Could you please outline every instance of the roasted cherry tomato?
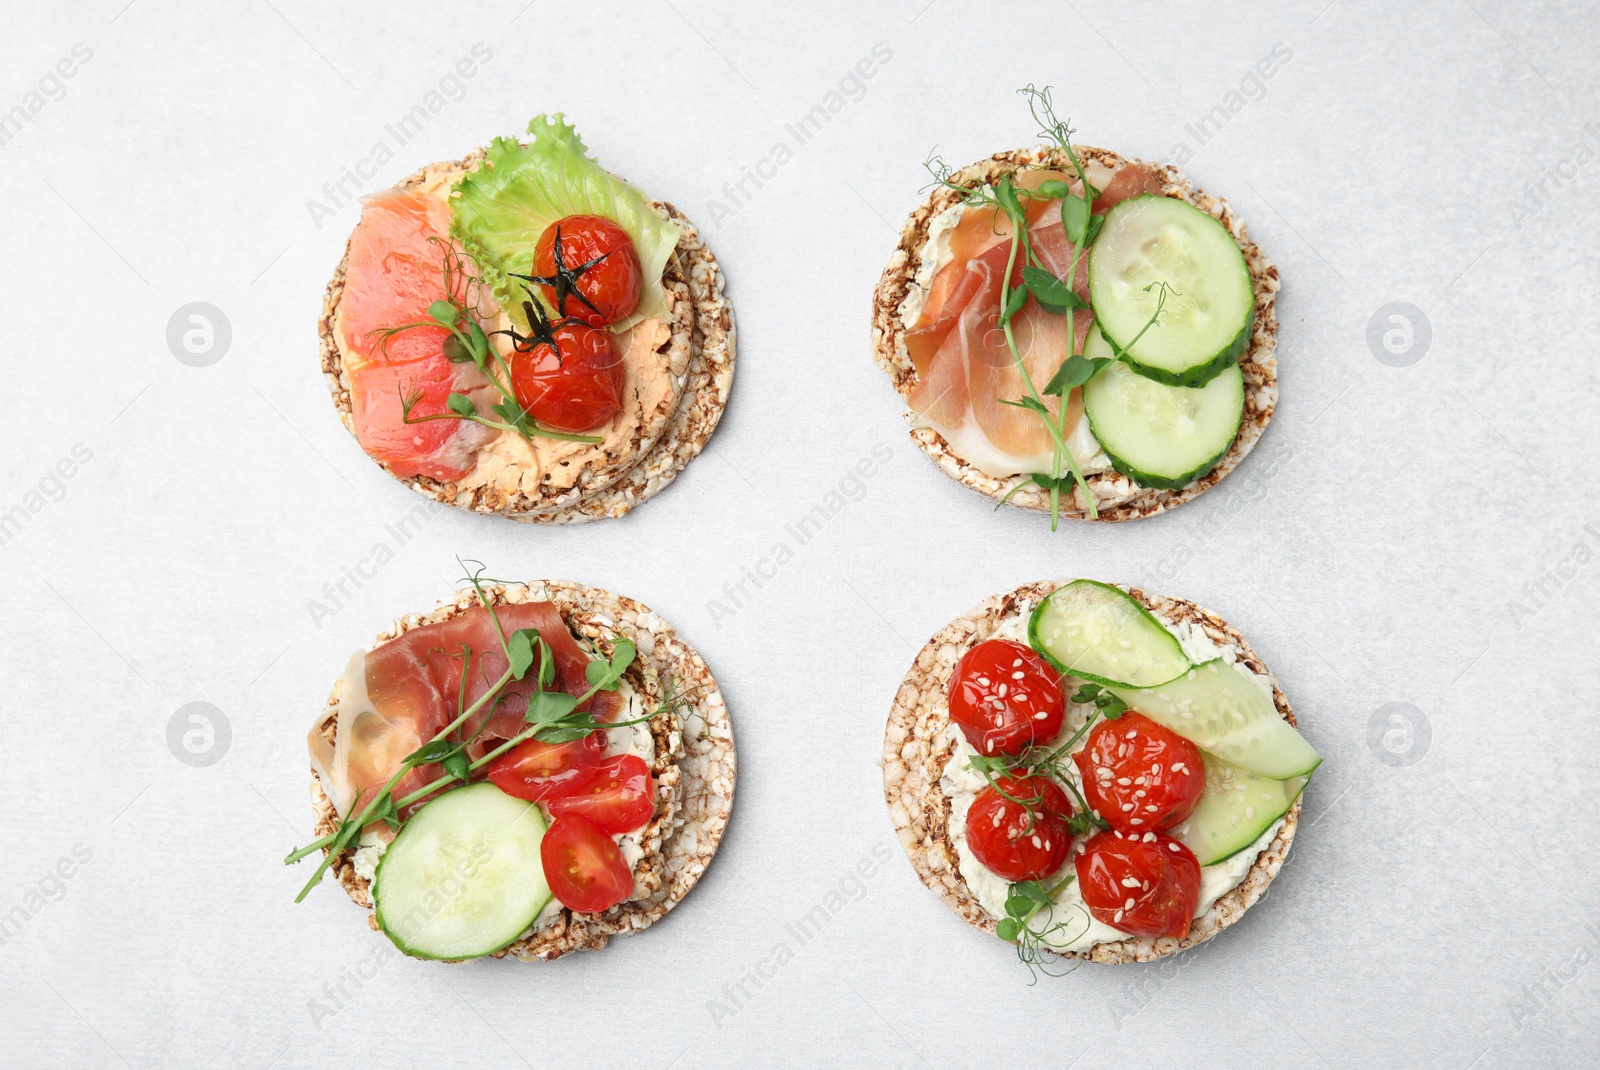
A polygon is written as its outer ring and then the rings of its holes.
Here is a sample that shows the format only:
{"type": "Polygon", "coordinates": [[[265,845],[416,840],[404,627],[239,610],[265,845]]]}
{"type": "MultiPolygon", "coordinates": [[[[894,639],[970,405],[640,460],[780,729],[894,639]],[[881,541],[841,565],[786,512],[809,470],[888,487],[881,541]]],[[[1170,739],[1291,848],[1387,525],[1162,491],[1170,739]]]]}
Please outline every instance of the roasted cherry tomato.
{"type": "Polygon", "coordinates": [[[504,792],[515,797],[533,801],[547,800],[582,789],[599,775],[606,748],[605,733],[596,731],[578,740],[557,744],[548,744],[529,738],[489,765],[488,779],[504,792]]]}
{"type": "Polygon", "coordinates": [[[1074,862],[1081,894],[1093,918],[1131,935],[1184,938],[1188,935],[1199,897],[1201,867],[1189,848],[1174,838],[1155,832],[1124,834],[1113,830],[1100,832],[1089,840],[1074,862]]]}
{"type": "Polygon", "coordinates": [[[510,360],[513,393],[524,409],[545,427],[568,433],[580,433],[601,427],[622,408],[625,384],[624,361],[610,332],[570,319],[556,323],[541,331],[537,324],[533,335],[520,341],[510,360]]]}
{"type": "Polygon", "coordinates": [[[632,240],[622,228],[610,220],[595,215],[575,215],[562,218],[546,228],[537,242],[532,276],[527,278],[538,285],[548,304],[562,318],[571,317],[596,327],[612,324],[634,313],[639,302],[643,281],[641,265],[632,240]]]}
{"type": "Polygon", "coordinates": [[[595,913],[607,910],[627,898],[633,885],[631,872],[617,845],[610,836],[584,817],[569,815],[554,821],[545,834],[540,848],[544,874],[553,894],[564,906],[581,913],[595,913]]]}
{"type": "Polygon", "coordinates": [[[648,765],[635,754],[621,754],[602,762],[595,776],[575,791],[550,800],[548,808],[552,817],[559,820],[574,814],[586,818],[607,833],[627,833],[643,828],[654,814],[655,782],[648,765]]]}
{"type": "Polygon", "coordinates": [[[1032,648],[1010,640],[998,639],[977,644],[962,657],[952,678],[948,695],[950,715],[971,745],[982,755],[1017,755],[1032,744],[1053,739],[1061,729],[1064,713],[1063,689],[1060,677],[1032,648]]]}
{"type": "Polygon", "coordinates": [[[1073,756],[1081,775],[1084,798],[1088,805],[1112,827],[1127,832],[1161,831],[1184,821],[1199,804],[1205,786],[1205,767],[1199,750],[1193,743],[1138,713],[1130,711],[1115,719],[1101,722],[1091,730],[1087,745],[1073,756]]]}
{"type": "Polygon", "coordinates": [[[1008,881],[1038,880],[1056,871],[1065,861],[1073,839],[1066,823],[1074,811],[1065,793],[1052,779],[1041,775],[1003,776],[979,792],[968,811],[966,834],[969,848],[980,863],[1008,881]]]}

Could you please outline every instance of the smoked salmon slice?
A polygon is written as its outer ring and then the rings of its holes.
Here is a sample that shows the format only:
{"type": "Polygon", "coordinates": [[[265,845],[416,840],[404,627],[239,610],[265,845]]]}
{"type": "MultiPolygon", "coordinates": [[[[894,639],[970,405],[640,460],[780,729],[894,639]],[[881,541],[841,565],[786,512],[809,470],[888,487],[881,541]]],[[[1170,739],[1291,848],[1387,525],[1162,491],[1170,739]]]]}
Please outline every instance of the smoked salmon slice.
{"type": "Polygon", "coordinates": [[[462,295],[447,293],[445,263],[454,246],[449,236],[450,208],[435,197],[393,188],[367,198],[349,246],[340,310],[346,351],[345,372],[351,387],[354,432],[366,451],[402,477],[421,475],[444,481],[459,479],[473,468],[476,451],[498,432],[469,421],[452,419],[405,423],[402,398],[421,392],[412,418],[446,413],[449,393],[462,392],[489,407],[493,402],[487,377],[472,363],[451,363],[443,349],[450,332],[435,326],[416,327],[392,334],[391,329],[425,319],[429,304],[449,296],[459,303],[462,295]]]}
{"type": "MultiPolygon", "coordinates": [[[[998,320],[1011,248],[1010,221],[994,208],[967,208],[950,238],[951,258],[931,281],[928,301],[904,340],[920,379],[909,399],[918,418],[941,433],[962,458],[992,475],[1004,476],[1049,470],[1053,440],[1036,414],[1008,403],[1028,395],[1027,385],[1008,347],[998,320]]],[[[1031,299],[1010,323],[1020,357],[1035,388],[1042,390],[1075,344],[1081,346],[1094,317],[1086,308],[1067,317],[1049,313],[1031,299]]],[[[1087,302],[1087,250],[1072,271],[1072,252],[1055,201],[1028,201],[1028,237],[1040,264],[1064,280],[1072,272],[1074,291],[1087,302]]],[[[1129,164],[1109,174],[1092,208],[1099,213],[1132,196],[1161,190],[1158,175],[1142,165],[1129,164]]],[[[1017,173],[1017,184],[1031,189],[1052,178],[1079,188],[1073,175],[1037,168],[1017,173]]],[[[1070,436],[1082,413],[1080,391],[1072,391],[1062,437],[1070,436]]],[[[1011,265],[1010,286],[1020,284],[1022,263],[1011,265]]],[[[1056,398],[1043,398],[1053,416],[1059,411],[1056,398]]]]}
{"type": "MultiPolygon", "coordinates": [[[[342,684],[335,740],[330,745],[314,727],[310,739],[314,764],[337,809],[345,816],[356,798],[369,799],[401,766],[405,757],[455,720],[463,710],[480,700],[506,671],[507,662],[493,618],[479,605],[449,620],[417,628],[352,659],[342,684]]],[[[585,669],[591,658],[575,641],[555,606],[547,601],[496,607],[495,613],[507,638],[516,630],[535,628],[553,652],[557,670],[553,687],[578,697],[590,688],[585,669]]],[[[488,708],[462,726],[455,738],[465,740],[482,727],[468,753],[477,758],[527,728],[525,714],[538,663],[525,679],[507,684],[488,708]]],[[[444,775],[441,767],[432,763],[409,771],[394,788],[396,800],[444,775]]],[[[600,721],[613,721],[622,704],[617,692],[600,691],[583,707],[600,721]]]]}

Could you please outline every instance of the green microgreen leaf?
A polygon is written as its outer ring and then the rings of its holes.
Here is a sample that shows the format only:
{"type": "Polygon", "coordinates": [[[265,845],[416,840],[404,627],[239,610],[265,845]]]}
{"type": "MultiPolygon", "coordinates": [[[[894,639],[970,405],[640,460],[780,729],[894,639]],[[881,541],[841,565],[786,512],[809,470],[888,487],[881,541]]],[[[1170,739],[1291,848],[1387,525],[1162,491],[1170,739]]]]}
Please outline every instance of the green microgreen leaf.
{"type": "Polygon", "coordinates": [[[448,739],[435,739],[421,746],[406,756],[405,762],[413,766],[423,764],[438,762],[459,750],[459,745],[448,739]]]}
{"type": "Polygon", "coordinates": [[[1016,940],[1022,928],[1021,923],[1015,919],[1009,917],[1000,921],[996,927],[996,934],[1000,939],[1010,942],[1016,940]]]}
{"type": "Polygon", "coordinates": [[[1074,354],[1065,360],[1041,393],[1064,398],[1072,389],[1085,384],[1113,361],[1109,358],[1087,358],[1074,354]]]}
{"type": "Polygon", "coordinates": [[[1007,291],[1004,297],[1000,314],[1000,324],[1005,324],[1022,309],[1026,302],[1029,293],[1027,285],[1019,285],[1007,291]]]}
{"type": "Polygon", "coordinates": [[[428,306],[427,314],[439,323],[446,326],[453,326],[458,323],[462,315],[461,310],[448,300],[441,299],[433,302],[428,306]]]}
{"type": "MultiPolygon", "coordinates": [[[[442,759],[441,763],[447,773],[465,783],[469,778],[469,771],[470,765],[469,760],[465,752],[459,749],[442,759]]],[[[390,802],[392,806],[392,796],[390,802]]]]}
{"type": "Polygon", "coordinates": [[[575,696],[562,692],[537,691],[530,695],[525,720],[531,724],[544,724],[556,722],[572,713],[577,705],[577,700],[575,696]]]}
{"type": "Polygon", "coordinates": [[[1025,266],[1022,273],[1025,285],[1042,307],[1055,315],[1064,315],[1089,307],[1066,283],[1050,271],[1035,266],[1025,266]]]}
{"type": "Polygon", "coordinates": [[[1061,199],[1075,196],[1070,187],[1065,183],[1057,179],[1051,179],[1042,183],[1038,188],[1037,192],[1044,197],[1050,199],[1061,199]]]}
{"type": "Polygon", "coordinates": [[[1061,201],[1061,211],[1062,222],[1068,238],[1075,244],[1085,244],[1091,214],[1090,203],[1078,196],[1070,196],[1061,201]]]}
{"type": "Polygon", "coordinates": [[[1011,175],[1003,175],[996,187],[995,194],[998,204],[1014,221],[1025,216],[1025,212],[1018,199],[1013,183],[1011,175]]]}
{"type": "Polygon", "coordinates": [[[533,663],[535,648],[543,646],[543,641],[536,629],[521,629],[514,632],[507,641],[507,655],[514,679],[521,680],[533,663]]]}
{"type": "Polygon", "coordinates": [[[1091,216],[1083,243],[1085,247],[1092,245],[1099,233],[1106,217],[1102,214],[1096,214],[1091,216]]]}
{"type": "Polygon", "coordinates": [[[476,414],[476,406],[473,400],[466,395],[452,392],[447,399],[447,405],[450,410],[462,416],[471,416],[476,414]]]}

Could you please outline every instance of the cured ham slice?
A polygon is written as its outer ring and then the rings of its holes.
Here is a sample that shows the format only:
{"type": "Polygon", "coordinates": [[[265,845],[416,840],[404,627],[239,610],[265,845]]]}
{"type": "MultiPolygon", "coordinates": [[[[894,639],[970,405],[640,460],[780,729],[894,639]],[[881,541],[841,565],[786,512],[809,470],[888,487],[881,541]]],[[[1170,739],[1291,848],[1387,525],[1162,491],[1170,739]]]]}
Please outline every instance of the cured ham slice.
{"type": "Polygon", "coordinates": [[[405,423],[402,397],[420,393],[412,418],[447,413],[446,398],[454,390],[492,405],[487,377],[471,363],[451,363],[443,347],[450,333],[438,326],[415,327],[393,334],[391,329],[423,320],[431,302],[463,295],[447,293],[445,261],[452,249],[449,208],[436,198],[422,193],[393,189],[368,197],[350,243],[340,304],[342,331],[346,349],[345,374],[351,386],[354,433],[365,450],[403,477],[421,475],[448,481],[463,477],[473,466],[477,449],[497,433],[471,421],[445,420],[405,423]]]}
{"type": "MultiPolygon", "coordinates": [[[[338,813],[346,816],[357,797],[366,800],[402,766],[405,757],[437,734],[491,690],[508,666],[493,617],[480,605],[447,621],[418,628],[352,658],[342,679],[334,741],[329,744],[317,724],[308,736],[313,766],[338,813]]],[[[585,669],[591,659],[571,635],[555,606],[546,601],[496,607],[495,613],[507,637],[520,629],[535,628],[551,649],[557,666],[554,687],[578,697],[590,688],[585,669]]],[[[468,751],[476,758],[524,729],[528,697],[535,688],[536,665],[524,680],[510,682],[486,709],[463,725],[455,737],[464,740],[478,732],[468,751]]],[[[397,799],[443,775],[441,767],[429,764],[406,773],[393,792],[397,799]]],[[[603,722],[613,719],[622,705],[617,693],[601,691],[582,707],[603,722]]]]}
{"type": "MultiPolygon", "coordinates": [[[[1023,264],[1012,260],[1010,220],[993,208],[968,208],[950,237],[951,258],[931,280],[928,299],[919,317],[906,333],[906,345],[920,379],[909,400],[919,420],[940,432],[963,459],[991,475],[1004,476],[1049,470],[1053,440],[1035,413],[1009,404],[1030,394],[998,321],[1005,287],[1020,285],[1023,264]]],[[[1081,345],[1093,320],[1087,308],[1068,317],[1049,313],[1031,299],[1010,322],[1017,349],[1035,388],[1042,391],[1075,344],[1081,345]]],[[[1087,302],[1087,254],[1072,268],[1073,248],[1060,221],[1057,201],[1033,201],[1028,204],[1028,238],[1041,265],[1062,279],[1072,273],[1073,289],[1087,302]]],[[[1101,191],[1092,209],[1099,213],[1132,196],[1161,191],[1159,177],[1143,165],[1131,164],[1089,176],[1101,191]]],[[[1076,179],[1061,172],[1039,169],[1018,172],[1017,184],[1031,189],[1052,178],[1078,188],[1076,179]]],[[[1071,392],[1062,437],[1068,437],[1082,415],[1080,391],[1071,392]]],[[[1055,397],[1043,398],[1053,416],[1059,412],[1055,397]]]]}

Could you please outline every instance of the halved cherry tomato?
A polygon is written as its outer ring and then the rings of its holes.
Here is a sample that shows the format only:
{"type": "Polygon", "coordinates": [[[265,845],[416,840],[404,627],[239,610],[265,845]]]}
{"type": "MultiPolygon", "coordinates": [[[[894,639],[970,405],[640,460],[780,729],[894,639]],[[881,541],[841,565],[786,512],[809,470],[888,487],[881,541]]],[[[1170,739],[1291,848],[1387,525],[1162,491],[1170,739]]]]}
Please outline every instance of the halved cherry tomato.
{"type": "Polygon", "coordinates": [[[638,755],[622,754],[604,761],[593,778],[574,791],[550,800],[548,807],[551,817],[560,820],[574,814],[586,818],[607,833],[624,833],[634,831],[646,825],[653,816],[656,786],[648,765],[638,755]]]}
{"type": "Polygon", "coordinates": [[[1201,876],[1199,863],[1188,847],[1172,837],[1153,832],[1124,834],[1113,830],[1098,833],[1088,841],[1074,863],[1082,897],[1093,918],[1131,935],[1186,938],[1198,903],[1201,876]]]}
{"type": "Polygon", "coordinates": [[[637,308],[642,288],[642,269],[634,244],[625,230],[607,218],[591,215],[577,215],[564,217],[545,228],[536,245],[532,281],[539,285],[548,305],[562,318],[571,317],[596,327],[614,323],[632,314],[637,308]]]}
{"type": "Polygon", "coordinates": [[[1205,766],[1199,750],[1192,742],[1136,712],[1129,711],[1114,720],[1104,721],[1091,730],[1087,745],[1073,756],[1082,778],[1082,791],[1089,806],[1114,828],[1127,832],[1157,831],[1173,827],[1191,815],[1199,803],[1205,787],[1205,766]]]}
{"type": "Polygon", "coordinates": [[[630,870],[617,845],[610,836],[584,817],[570,814],[554,821],[545,834],[540,847],[544,874],[553,894],[564,906],[581,913],[595,913],[607,910],[626,899],[632,889],[633,879],[630,870]]]}
{"type": "Polygon", "coordinates": [[[1042,879],[1062,867],[1073,839],[1066,823],[1074,811],[1065,793],[1051,778],[1042,775],[1002,776],[978,793],[967,814],[967,844],[978,861],[995,873],[1011,882],[1042,879]]]}
{"type": "Polygon", "coordinates": [[[970,649],[958,664],[949,688],[949,716],[980,755],[1018,754],[1032,744],[1053,739],[1061,729],[1065,710],[1061,678],[1032,648],[1010,640],[987,640],[970,649]]]}
{"type": "Polygon", "coordinates": [[[512,353],[510,363],[513,391],[520,405],[544,426],[563,432],[580,433],[605,425],[622,408],[625,385],[625,364],[610,332],[569,318],[551,325],[546,333],[538,330],[512,353]]]}
{"type": "Polygon", "coordinates": [[[507,794],[531,801],[547,800],[582,789],[598,776],[606,749],[605,733],[596,731],[578,740],[557,744],[548,744],[529,738],[489,765],[488,779],[507,794]]]}

